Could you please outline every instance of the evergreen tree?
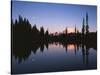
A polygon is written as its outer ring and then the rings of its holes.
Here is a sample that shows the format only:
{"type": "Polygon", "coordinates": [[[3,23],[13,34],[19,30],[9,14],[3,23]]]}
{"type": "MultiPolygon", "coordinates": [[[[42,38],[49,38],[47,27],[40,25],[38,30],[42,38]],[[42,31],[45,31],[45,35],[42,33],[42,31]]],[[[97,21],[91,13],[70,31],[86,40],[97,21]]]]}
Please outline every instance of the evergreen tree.
{"type": "Polygon", "coordinates": [[[37,28],[35,23],[32,29],[33,36],[34,34],[38,34],[39,30],[37,28]]]}
{"type": "Polygon", "coordinates": [[[77,28],[77,34],[79,34],[79,30],[77,28]]]}
{"type": "Polygon", "coordinates": [[[86,34],[90,33],[89,32],[88,20],[88,13],[86,13],[86,34]]]}
{"type": "Polygon", "coordinates": [[[46,30],[45,35],[46,36],[50,35],[49,34],[48,30],[46,30]]]}
{"type": "Polygon", "coordinates": [[[68,30],[66,26],[65,32],[66,36],[68,34],[68,30]]]}
{"type": "Polygon", "coordinates": [[[84,17],[83,19],[82,30],[82,34],[84,37],[85,32],[85,28],[84,17]]]}
{"type": "Polygon", "coordinates": [[[19,15],[19,23],[23,22],[23,19],[21,15],[19,15]]]}
{"type": "Polygon", "coordinates": [[[43,25],[40,29],[40,35],[43,36],[44,36],[44,30],[43,25]]]}
{"type": "Polygon", "coordinates": [[[77,33],[76,24],[75,26],[75,35],[77,33]]]}

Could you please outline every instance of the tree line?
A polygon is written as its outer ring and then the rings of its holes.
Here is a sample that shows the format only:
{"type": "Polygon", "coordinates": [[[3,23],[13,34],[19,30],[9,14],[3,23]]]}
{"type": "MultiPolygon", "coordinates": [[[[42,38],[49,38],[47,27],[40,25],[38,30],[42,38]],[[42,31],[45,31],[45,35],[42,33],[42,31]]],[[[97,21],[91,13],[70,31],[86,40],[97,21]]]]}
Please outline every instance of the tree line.
{"type": "Polygon", "coordinates": [[[91,39],[96,45],[97,39],[97,32],[89,32],[88,17],[88,13],[86,13],[86,17],[84,19],[83,17],[82,27],[81,31],[82,30],[80,33],[76,26],[75,24],[75,32],[73,33],[68,33],[68,28],[66,27],[64,32],[63,33],[59,33],[59,35],[57,32],[52,34],[50,34],[48,30],[45,31],[43,26],[39,28],[41,29],[39,30],[36,26],[36,24],[35,24],[32,26],[29,21],[28,19],[24,18],[21,17],[23,16],[19,16],[18,21],[16,18],[14,22],[12,18],[11,23],[11,25],[12,29],[11,27],[12,39],[12,44],[14,48],[19,48],[20,46],[20,45],[24,47],[24,46],[31,45],[35,43],[39,43],[43,44],[41,43],[54,42],[59,42],[74,43],[87,43],[87,44],[91,43],[91,39]]]}
{"type": "MultiPolygon", "coordinates": [[[[73,33],[68,33],[68,28],[66,27],[64,31],[65,32],[60,33],[56,33],[58,32],[51,34],[50,34],[48,30],[45,31],[43,26],[38,29],[36,24],[35,24],[32,26],[29,21],[29,20],[25,18],[21,18],[23,17],[21,16],[20,15],[18,19],[15,19],[15,22],[12,18],[11,23],[11,34],[12,34],[11,38],[12,44],[11,42],[12,46],[11,49],[16,58],[18,57],[22,59],[19,60],[22,60],[23,56],[25,60],[29,55],[31,52],[32,50],[35,54],[39,47],[42,53],[44,49],[44,45],[48,50],[48,47],[49,43],[59,42],[61,44],[66,47],[66,45],[70,43],[74,43],[78,45],[81,45],[82,43],[82,48],[84,49],[84,45],[86,45],[87,48],[91,48],[92,47],[96,49],[97,47],[97,32],[90,32],[89,29],[88,19],[88,15],[87,12],[85,18],[83,18],[82,27],[81,32],[79,32],[79,31],[76,26],[76,24],[74,30],[76,31],[73,33]]],[[[81,50],[83,51],[83,55],[84,54],[84,50],[81,50]]]]}

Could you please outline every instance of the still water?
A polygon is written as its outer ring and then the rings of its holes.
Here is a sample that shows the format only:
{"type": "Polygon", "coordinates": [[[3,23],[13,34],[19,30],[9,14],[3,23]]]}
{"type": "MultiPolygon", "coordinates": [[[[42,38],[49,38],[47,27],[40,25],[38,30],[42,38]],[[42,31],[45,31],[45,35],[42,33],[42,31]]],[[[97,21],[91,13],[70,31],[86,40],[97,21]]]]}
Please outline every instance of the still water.
{"type": "Polygon", "coordinates": [[[36,48],[32,48],[37,50],[33,51],[35,50],[31,50],[27,52],[20,52],[21,50],[19,52],[15,52],[15,55],[13,52],[12,57],[12,73],[17,74],[27,73],[31,73],[48,72],[61,71],[78,70],[95,69],[97,68],[97,50],[94,48],[88,48],[85,46],[74,44],[70,44],[64,45],[57,43],[53,43],[46,46],[47,45],[44,45],[43,46],[36,48]]]}

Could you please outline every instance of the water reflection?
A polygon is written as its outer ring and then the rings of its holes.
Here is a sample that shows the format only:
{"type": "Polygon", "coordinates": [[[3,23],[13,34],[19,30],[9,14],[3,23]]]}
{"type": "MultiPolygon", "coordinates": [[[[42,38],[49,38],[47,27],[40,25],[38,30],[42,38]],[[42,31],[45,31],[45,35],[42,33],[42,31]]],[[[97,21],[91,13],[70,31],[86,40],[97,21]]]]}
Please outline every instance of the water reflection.
{"type": "MultiPolygon", "coordinates": [[[[55,42],[45,43],[43,42],[39,43],[34,43],[29,47],[21,47],[21,46],[14,49],[13,49],[12,53],[13,51],[13,56],[14,56],[16,60],[18,60],[19,65],[22,61],[23,59],[25,62],[26,58],[27,60],[30,55],[32,51],[33,52],[35,56],[37,52],[39,49],[42,54],[44,52],[44,48],[46,48],[46,50],[50,50],[49,49],[49,45],[53,45],[56,50],[56,46],[57,47],[60,48],[60,46],[63,46],[64,50],[65,48],[66,53],[66,55],[68,51],[72,51],[70,52],[74,51],[74,53],[76,56],[78,52],[80,48],[81,48],[83,63],[83,64],[87,64],[88,66],[88,60],[89,52],[90,48],[94,48],[92,49],[96,51],[96,47],[94,46],[91,47],[90,45],[87,45],[83,43],[79,44],[73,43],[70,44],[66,43],[55,42]],[[59,47],[58,46],[59,44],[59,47]]],[[[51,49],[53,47],[51,46],[50,46],[51,49]]]]}
{"type": "Polygon", "coordinates": [[[29,73],[46,72],[56,71],[73,70],[90,69],[96,69],[97,62],[96,61],[96,51],[95,47],[87,46],[89,45],[84,44],[70,43],[72,44],[67,43],[53,42],[54,43],[48,42],[50,43],[45,43],[41,42],[43,43],[35,43],[34,45],[34,43],[29,47],[21,47],[21,46],[18,48],[13,49],[12,62],[12,73],[16,74],[23,73],[29,73]]]}

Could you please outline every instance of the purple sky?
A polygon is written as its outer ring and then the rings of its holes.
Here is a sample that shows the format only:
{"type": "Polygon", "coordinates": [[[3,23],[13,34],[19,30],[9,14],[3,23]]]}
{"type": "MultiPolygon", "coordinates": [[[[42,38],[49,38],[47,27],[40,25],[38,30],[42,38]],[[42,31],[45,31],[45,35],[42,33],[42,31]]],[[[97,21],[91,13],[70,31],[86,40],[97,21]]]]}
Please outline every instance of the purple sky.
{"type": "Polygon", "coordinates": [[[81,31],[82,25],[83,16],[85,19],[86,13],[87,11],[89,18],[89,23],[90,31],[96,31],[97,21],[97,8],[96,6],[80,5],[65,4],[49,3],[33,2],[17,1],[13,1],[12,4],[12,17],[14,20],[18,18],[19,15],[28,19],[32,25],[32,27],[35,23],[36,24],[38,29],[42,26],[43,26],[45,30],[48,29],[50,33],[51,31],[52,33],[57,31],[58,32],[62,32],[66,27],[73,30],[75,26],[76,24],[76,26],[79,30],[80,31],[81,31]]]}

